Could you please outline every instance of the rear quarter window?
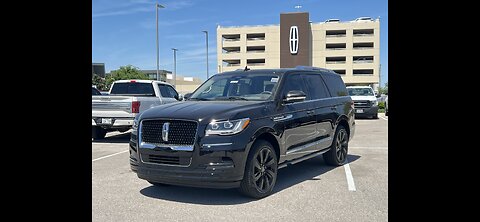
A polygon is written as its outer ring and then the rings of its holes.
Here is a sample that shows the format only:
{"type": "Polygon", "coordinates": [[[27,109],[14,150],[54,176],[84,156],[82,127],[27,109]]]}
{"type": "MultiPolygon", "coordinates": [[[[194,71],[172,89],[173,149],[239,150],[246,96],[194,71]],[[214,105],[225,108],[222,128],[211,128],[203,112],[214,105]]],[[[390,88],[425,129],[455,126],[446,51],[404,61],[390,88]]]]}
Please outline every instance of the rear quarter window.
{"type": "Polygon", "coordinates": [[[322,75],[321,75],[325,82],[329,91],[332,96],[333,97],[342,96],[346,96],[348,95],[346,87],[341,77],[336,74],[326,73],[322,73],[322,75]]]}

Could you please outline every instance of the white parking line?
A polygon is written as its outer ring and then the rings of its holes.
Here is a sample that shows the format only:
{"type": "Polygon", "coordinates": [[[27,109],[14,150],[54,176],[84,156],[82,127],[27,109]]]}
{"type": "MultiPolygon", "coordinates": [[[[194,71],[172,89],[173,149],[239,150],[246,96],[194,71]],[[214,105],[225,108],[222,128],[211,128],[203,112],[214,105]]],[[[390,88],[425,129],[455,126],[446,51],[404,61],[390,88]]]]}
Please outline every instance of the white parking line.
{"type": "Polygon", "coordinates": [[[94,162],[98,160],[99,160],[113,156],[123,153],[127,152],[130,150],[126,150],[124,151],[123,151],[112,154],[98,158],[92,160],[92,162],[94,162]]]}
{"type": "Polygon", "coordinates": [[[346,177],[347,179],[348,187],[349,191],[356,191],[355,185],[352,174],[350,168],[349,164],[348,163],[344,165],[346,177]]]}
{"type": "Polygon", "coordinates": [[[381,118],[385,120],[387,120],[389,119],[382,116],[378,116],[381,118]]]}
{"type": "Polygon", "coordinates": [[[353,146],[349,146],[350,149],[365,149],[380,150],[388,150],[388,147],[363,147],[353,146]]]}

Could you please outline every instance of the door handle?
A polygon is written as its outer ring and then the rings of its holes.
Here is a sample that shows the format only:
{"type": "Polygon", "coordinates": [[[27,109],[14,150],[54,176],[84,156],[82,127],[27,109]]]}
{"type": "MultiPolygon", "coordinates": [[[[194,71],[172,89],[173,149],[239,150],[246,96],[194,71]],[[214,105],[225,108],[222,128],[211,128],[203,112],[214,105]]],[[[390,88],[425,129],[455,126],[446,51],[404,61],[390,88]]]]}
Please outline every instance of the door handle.
{"type": "Polygon", "coordinates": [[[336,106],[334,106],[330,108],[332,109],[330,110],[336,110],[337,109],[336,106]]]}
{"type": "Polygon", "coordinates": [[[315,113],[315,111],[313,110],[309,111],[307,111],[307,115],[311,115],[315,113]]]}

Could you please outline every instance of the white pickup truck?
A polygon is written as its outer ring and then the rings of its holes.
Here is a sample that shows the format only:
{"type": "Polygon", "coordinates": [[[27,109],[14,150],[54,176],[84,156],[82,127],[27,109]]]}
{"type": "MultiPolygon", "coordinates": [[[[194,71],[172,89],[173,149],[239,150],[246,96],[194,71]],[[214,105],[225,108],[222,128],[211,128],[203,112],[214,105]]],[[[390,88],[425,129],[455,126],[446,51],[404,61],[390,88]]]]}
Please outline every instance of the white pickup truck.
{"type": "Polygon", "coordinates": [[[92,95],[92,139],[103,139],[107,132],[114,131],[124,132],[128,130],[132,127],[135,116],[144,111],[152,107],[164,104],[176,102],[183,100],[183,96],[176,91],[169,83],[151,80],[118,80],[113,83],[111,88],[109,94],[100,96],[96,95],[92,95]]]}

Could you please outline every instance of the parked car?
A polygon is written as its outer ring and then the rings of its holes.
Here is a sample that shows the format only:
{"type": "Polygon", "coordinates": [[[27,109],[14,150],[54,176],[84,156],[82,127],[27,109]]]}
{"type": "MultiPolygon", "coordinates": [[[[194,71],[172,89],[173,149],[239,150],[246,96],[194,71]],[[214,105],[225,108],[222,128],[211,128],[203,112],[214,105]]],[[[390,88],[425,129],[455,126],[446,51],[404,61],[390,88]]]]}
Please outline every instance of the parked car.
{"type": "Polygon", "coordinates": [[[355,18],[354,22],[367,22],[372,21],[374,20],[370,17],[360,17],[356,19],[355,18]]]}
{"type": "Polygon", "coordinates": [[[351,97],[354,102],[355,112],[355,117],[370,117],[378,120],[378,103],[376,95],[373,89],[369,86],[347,86],[348,93],[351,97]]]}
{"type": "Polygon", "coordinates": [[[327,23],[338,23],[341,21],[338,19],[328,19],[324,22],[327,23]]]}
{"type": "Polygon", "coordinates": [[[352,101],[340,76],[330,70],[311,67],[298,67],[291,69],[264,69],[227,72],[213,76],[196,89],[186,102],[172,103],[152,108],[136,116],[129,145],[131,168],[138,176],[156,186],[168,184],[198,187],[225,188],[239,187],[241,192],[253,198],[262,198],[273,193],[279,169],[322,154],[327,165],[338,166],[345,164],[348,151],[348,141],[353,138],[355,130],[355,121],[352,101]]]}
{"type": "Polygon", "coordinates": [[[388,116],[388,94],[385,99],[385,115],[388,116]]]}
{"type": "Polygon", "coordinates": [[[160,81],[146,80],[118,80],[113,83],[109,95],[98,95],[92,96],[92,139],[103,139],[107,132],[114,131],[124,132],[132,128],[134,118],[140,113],[148,109],[159,105],[176,102],[183,99],[172,86],[168,83],[160,81]]]}
{"type": "Polygon", "coordinates": [[[97,95],[101,95],[101,92],[99,90],[92,86],[92,96],[97,95]]]}

